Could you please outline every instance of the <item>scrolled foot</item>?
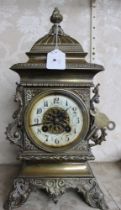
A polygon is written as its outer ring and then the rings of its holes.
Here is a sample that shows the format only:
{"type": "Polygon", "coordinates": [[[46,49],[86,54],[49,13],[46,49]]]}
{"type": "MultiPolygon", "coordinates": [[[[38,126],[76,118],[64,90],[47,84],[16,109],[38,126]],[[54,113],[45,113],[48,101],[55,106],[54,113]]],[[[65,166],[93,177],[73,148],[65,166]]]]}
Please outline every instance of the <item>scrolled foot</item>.
{"type": "Polygon", "coordinates": [[[27,199],[31,191],[29,183],[23,178],[18,178],[14,180],[13,187],[9,194],[8,198],[5,203],[4,205],[4,209],[9,210],[14,209],[12,208],[16,208],[22,205],[27,199]]]}
{"type": "Polygon", "coordinates": [[[94,208],[98,208],[102,210],[108,210],[108,207],[105,201],[104,196],[99,186],[94,178],[87,180],[83,186],[80,187],[82,188],[78,188],[78,192],[81,192],[83,195],[86,202],[87,203],[92,207],[94,208]]]}

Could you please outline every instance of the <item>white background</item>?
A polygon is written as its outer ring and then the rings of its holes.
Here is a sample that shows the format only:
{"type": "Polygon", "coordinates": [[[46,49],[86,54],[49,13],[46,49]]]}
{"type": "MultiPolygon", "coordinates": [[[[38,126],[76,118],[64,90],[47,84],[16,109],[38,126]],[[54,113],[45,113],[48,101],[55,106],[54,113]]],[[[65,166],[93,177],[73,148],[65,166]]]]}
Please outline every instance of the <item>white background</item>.
{"type": "MultiPolygon", "coordinates": [[[[19,81],[19,76],[15,73],[9,70],[10,66],[18,62],[26,62],[27,58],[25,52],[29,51],[36,40],[47,33],[51,26],[49,19],[54,7],[58,6],[65,19],[63,20],[62,26],[65,32],[79,41],[86,52],[90,52],[90,1],[88,0],[34,0],[0,0],[0,163],[14,163],[16,160],[16,147],[12,145],[6,140],[4,132],[5,132],[5,128],[12,119],[12,114],[17,107],[13,100],[14,98],[16,85],[14,84],[19,81]]],[[[121,157],[121,102],[121,31],[121,0],[97,0],[96,35],[96,58],[95,62],[105,66],[105,72],[98,74],[95,78],[95,85],[97,82],[101,83],[100,90],[100,103],[98,107],[100,111],[106,113],[110,119],[116,121],[116,129],[108,134],[107,141],[101,146],[97,146],[93,149],[97,161],[110,161],[119,160],[121,157]]],[[[89,62],[89,55],[87,59],[89,62]]]]}

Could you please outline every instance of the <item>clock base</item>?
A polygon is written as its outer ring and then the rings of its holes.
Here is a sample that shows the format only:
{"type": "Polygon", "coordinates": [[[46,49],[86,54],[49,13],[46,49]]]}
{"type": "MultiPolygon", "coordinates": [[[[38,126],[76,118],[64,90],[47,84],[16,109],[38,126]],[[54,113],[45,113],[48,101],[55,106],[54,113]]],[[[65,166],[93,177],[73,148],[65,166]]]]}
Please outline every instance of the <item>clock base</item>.
{"type": "MultiPolygon", "coordinates": [[[[25,176],[21,173],[18,177],[14,179],[14,181],[11,192],[10,192],[7,200],[5,203],[4,208],[7,210],[11,210],[12,208],[16,208],[22,205],[28,198],[32,190],[36,188],[44,190],[48,193],[51,199],[57,204],[58,200],[62,194],[64,194],[67,189],[75,189],[84,199],[87,204],[94,208],[98,208],[103,210],[107,210],[109,208],[108,207],[105,201],[104,196],[92,172],[91,175],[87,176],[86,175],[79,177],[80,176],[70,177],[42,177],[36,175],[34,176],[25,176]]],[[[91,173],[91,168],[90,171],[91,173]]]]}

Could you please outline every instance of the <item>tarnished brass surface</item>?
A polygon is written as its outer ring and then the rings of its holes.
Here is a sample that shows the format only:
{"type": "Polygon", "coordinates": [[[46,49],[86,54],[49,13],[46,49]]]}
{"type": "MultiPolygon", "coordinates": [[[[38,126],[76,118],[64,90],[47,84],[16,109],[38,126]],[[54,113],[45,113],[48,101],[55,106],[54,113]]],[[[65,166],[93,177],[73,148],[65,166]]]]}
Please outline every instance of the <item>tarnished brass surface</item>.
{"type": "Polygon", "coordinates": [[[90,140],[94,145],[101,144],[105,139],[106,134],[103,126],[107,125],[108,129],[112,129],[114,124],[111,122],[107,124],[108,121],[106,117],[103,117],[95,119],[95,103],[99,102],[98,84],[93,90],[94,95],[91,99],[90,89],[93,85],[93,77],[99,72],[104,70],[103,66],[95,64],[89,63],[85,60],[87,54],[83,49],[79,42],[64,32],[59,23],[62,21],[62,16],[56,7],[51,17],[51,21],[53,24],[48,34],[38,40],[27,54],[29,60],[25,63],[19,63],[12,66],[11,69],[19,74],[20,78],[20,84],[17,85],[15,100],[18,104],[18,108],[13,115],[14,121],[7,126],[6,133],[7,138],[13,143],[20,147],[18,159],[23,160],[23,167],[19,176],[15,179],[7,201],[4,207],[8,210],[18,207],[24,203],[29,196],[30,192],[36,188],[46,190],[46,192],[50,194],[54,202],[57,202],[58,198],[62,194],[68,189],[72,188],[81,193],[89,205],[95,208],[108,209],[102,193],[87,162],[89,160],[94,159],[90,147],[91,147],[90,140]],[[63,94],[67,97],[71,97],[79,106],[83,114],[83,127],[78,136],[72,143],[65,146],[61,146],[60,148],[47,146],[40,142],[40,140],[34,137],[30,130],[29,115],[33,104],[40,98],[53,93],[63,94]],[[57,47],[66,54],[66,69],[58,71],[58,69],[48,70],[46,66],[47,57],[48,53],[57,47]],[[98,124],[100,128],[96,128],[98,124]],[[100,134],[98,136],[98,130],[100,134]]]}
{"type": "Polygon", "coordinates": [[[74,163],[70,162],[71,163],[54,163],[36,164],[28,165],[24,166],[22,170],[20,175],[25,176],[31,176],[48,177],[81,177],[88,177],[92,176],[92,174],[91,170],[88,165],[87,165],[84,163],[74,163]]]}

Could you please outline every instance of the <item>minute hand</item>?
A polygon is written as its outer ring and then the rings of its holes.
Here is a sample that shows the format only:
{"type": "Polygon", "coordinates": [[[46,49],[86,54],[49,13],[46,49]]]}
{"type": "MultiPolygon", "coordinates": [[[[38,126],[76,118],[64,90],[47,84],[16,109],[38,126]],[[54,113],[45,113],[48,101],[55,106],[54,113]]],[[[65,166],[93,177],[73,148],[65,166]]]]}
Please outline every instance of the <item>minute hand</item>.
{"type": "Polygon", "coordinates": [[[57,124],[62,126],[63,127],[65,131],[70,132],[71,130],[71,128],[69,124],[62,122],[58,122],[57,124]]]}
{"type": "Polygon", "coordinates": [[[29,125],[32,127],[33,126],[37,126],[45,124],[51,124],[49,122],[47,123],[40,123],[29,125]]]}

